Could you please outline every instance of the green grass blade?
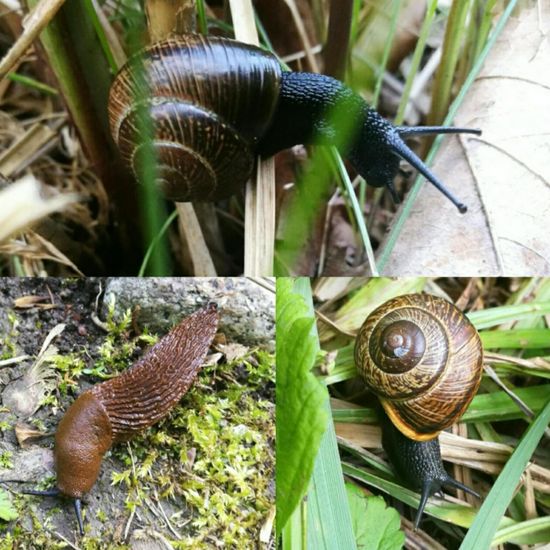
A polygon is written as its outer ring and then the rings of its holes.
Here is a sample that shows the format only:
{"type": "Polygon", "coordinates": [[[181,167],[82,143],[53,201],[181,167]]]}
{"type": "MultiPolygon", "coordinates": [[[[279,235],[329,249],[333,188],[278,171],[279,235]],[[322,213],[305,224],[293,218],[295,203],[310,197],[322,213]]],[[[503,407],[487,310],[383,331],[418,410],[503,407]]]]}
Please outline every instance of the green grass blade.
{"type": "Polygon", "coordinates": [[[161,241],[169,227],[172,223],[178,216],[178,212],[176,208],[168,217],[165,221],[160,230],[158,234],[154,237],[149,246],[144,257],[140,268],[138,274],[139,277],[143,277],[147,269],[150,259],[154,252],[155,248],[161,241]]]}
{"type": "MultiPolygon", "coordinates": [[[[315,459],[320,442],[327,425],[328,416],[324,407],[328,399],[326,388],[311,372],[319,347],[318,339],[313,331],[315,319],[303,298],[294,286],[294,280],[290,278],[278,278],[277,283],[276,325],[277,329],[277,374],[276,395],[277,403],[276,422],[277,434],[276,445],[277,467],[276,475],[277,495],[277,532],[280,533],[307,490],[314,466],[315,459]]],[[[297,282],[298,290],[306,281],[309,286],[309,280],[304,279],[297,282]]]]}
{"type": "MultiPolygon", "coordinates": [[[[342,466],[345,475],[376,488],[398,499],[408,505],[415,508],[418,507],[420,496],[415,492],[403,487],[395,481],[389,480],[347,462],[343,462],[342,466]]],[[[466,505],[453,503],[439,499],[431,498],[425,509],[426,514],[462,527],[467,527],[474,521],[475,515],[475,509],[466,505]]],[[[507,526],[511,522],[508,519],[507,526]]]]}
{"type": "Polygon", "coordinates": [[[550,539],[550,517],[546,516],[524,521],[518,523],[498,530],[492,542],[493,545],[502,544],[509,542],[519,545],[531,545],[539,543],[547,543],[550,539]]]}
{"type": "MultiPolygon", "coordinates": [[[[327,429],[323,437],[315,463],[314,473],[308,494],[308,550],[355,550],[356,546],[347,496],[333,422],[329,421],[327,429]]],[[[328,402],[326,402],[327,413],[330,414],[328,402]]]]}
{"type": "Polygon", "coordinates": [[[479,550],[488,549],[494,542],[493,538],[511,500],[522,475],[550,420],[550,400],[534,420],[500,474],[489,494],[485,499],[482,506],[461,545],[461,550],[479,550]]]}
{"type": "Polygon", "coordinates": [[[493,349],[497,348],[504,349],[533,349],[550,348],[550,329],[521,329],[517,330],[482,331],[480,334],[484,349],[493,349]]]}
{"type": "Polygon", "coordinates": [[[363,244],[372,276],[376,278],[379,274],[377,270],[372,246],[365,223],[361,207],[357,198],[356,194],[341,156],[335,148],[331,146],[330,150],[337,167],[349,199],[353,213],[363,244]]]}
{"type": "Polygon", "coordinates": [[[525,319],[540,318],[540,316],[550,314],[550,302],[541,302],[539,303],[533,303],[496,307],[468,313],[467,315],[470,320],[475,326],[479,330],[499,325],[505,323],[525,319]]]}
{"type": "MultiPolygon", "coordinates": [[[[324,413],[328,419],[327,428],[321,440],[318,452],[315,460],[313,473],[307,497],[307,548],[318,550],[355,550],[355,541],[346,490],[345,488],[334,426],[330,418],[330,406],[327,398],[323,405],[324,413]]],[[[313,317],[314,313],[310,282],[308,278],[298,278],[294,286],[294,291],[303,298],[309,310],[309,314],[313,317]]],[[[315,339],[318,353],[320,346],[315,323],[311,329],[310,336],[315,339]]]]}

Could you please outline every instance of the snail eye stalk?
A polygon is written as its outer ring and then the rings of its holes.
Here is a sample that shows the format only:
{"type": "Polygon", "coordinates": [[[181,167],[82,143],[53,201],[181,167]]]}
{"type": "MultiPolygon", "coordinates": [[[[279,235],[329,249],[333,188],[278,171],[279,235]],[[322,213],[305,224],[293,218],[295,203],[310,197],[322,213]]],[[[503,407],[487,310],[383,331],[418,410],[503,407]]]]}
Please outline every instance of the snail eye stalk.
{"type": "Polygon", "coordinates": [[[424,163],[403,141],[401,138],[420,135],[459,134],[464,133],[477,135],[481,135],[481,130],[476,129],[453,127],[430,126],[422,127],[406,127],[400,126],[395,128],[397,135],[391,137],[389,145],[393,152],[400,157],[405,160],[419,172],[454,204],[458,209],[461,214],[467,212],[467,206],[456,198],[446,187],[443,183],[424,163]]]}

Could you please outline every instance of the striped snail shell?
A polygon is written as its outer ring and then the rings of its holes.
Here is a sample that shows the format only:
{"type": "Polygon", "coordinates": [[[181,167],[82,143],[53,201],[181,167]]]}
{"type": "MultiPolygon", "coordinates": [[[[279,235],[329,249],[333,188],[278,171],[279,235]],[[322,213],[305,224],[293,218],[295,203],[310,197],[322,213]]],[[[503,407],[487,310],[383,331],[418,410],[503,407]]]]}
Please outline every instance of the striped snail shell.
{"type": "Polygon", "coordinates": [[[426,441],[435,438],[440,432],[454,423],[463,413],[476,393],[481,380],[483,357],[481,341],[477,332],[471,323],[459,309],[444,299],[425,294],[410,294],[391,299],[372,312],[361,327],[356,341],[355,360],[359,373],[369,388],[377,394],[390,420],[405,436],[418,441],[426,441]]]}
{"type": "Polygon", "coordinates": [[[165,197],[177,201],[214,201],[233,195],[241,189],[251,174],[254,161],[253,149],[270,122],[277,103],[281,73],[280,65],[274,56],[255,47],[228,39],[189,34],[157,42],[133,56],[118,74],[111,88],[109,102],[109,115],[111,132],[124,160],[138,176],[143,156],[143,145],[148,134],[142,120],[148,112],[152,122],[150,132],[157,163],[156,182],[165,197]]]}

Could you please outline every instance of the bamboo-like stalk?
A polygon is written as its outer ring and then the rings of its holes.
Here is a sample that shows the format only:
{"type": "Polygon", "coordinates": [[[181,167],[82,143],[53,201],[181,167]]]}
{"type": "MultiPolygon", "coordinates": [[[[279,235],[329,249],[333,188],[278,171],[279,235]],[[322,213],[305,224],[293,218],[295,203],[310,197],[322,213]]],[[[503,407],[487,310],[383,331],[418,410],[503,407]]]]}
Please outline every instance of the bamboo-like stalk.
{"type": "MultiPolygon", "coordinates": [[[[245,276],[270,276],[273,272],[273,265],[275,230],[275,192],[274,159],[258,160],[256,181],[249,181],[246,186],[245,221],[245,251],[244,272],[245,276]]],[[[230,0],[230,5],[236,40],[257,45],[259,42],[255,24],[253,7],[250,0],[230,0]]]]}
{"type": "Polygon", "coordinates": [[[331,0],[327,40],[324,54],[325,62],[324,73],[335,78],[343,80],[345,72],[349,49],[349,45],[351,26],[353,11],[353,0],[331,0]]]}

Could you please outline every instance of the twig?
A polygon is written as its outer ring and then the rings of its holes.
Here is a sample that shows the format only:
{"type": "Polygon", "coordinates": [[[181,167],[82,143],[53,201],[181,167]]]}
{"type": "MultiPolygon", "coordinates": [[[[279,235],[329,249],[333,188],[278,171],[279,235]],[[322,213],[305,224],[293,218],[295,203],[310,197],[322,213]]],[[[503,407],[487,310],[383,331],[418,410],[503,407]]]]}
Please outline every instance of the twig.
{"type": "Polygon", "coordinates": [[[349,332],[341,328],[334,322],[329,318],[322,313],[315,309],[316,316],[323,322],[328,325],[339,333],[351,338],[355,339],[357,335],[355,333],[349,332]]]}
{"type": "Polygon", "coordinates": [[[24,30],[0,63],[0,80],[4,79],[10,70],[17,62],[20,57],[23,56],[32,43],[51,20],[62,6],[66,0],[42,0],[31,12],[23,22],[24,30]]]}

